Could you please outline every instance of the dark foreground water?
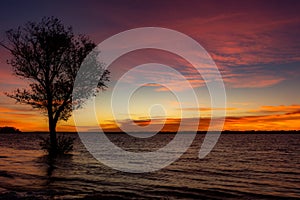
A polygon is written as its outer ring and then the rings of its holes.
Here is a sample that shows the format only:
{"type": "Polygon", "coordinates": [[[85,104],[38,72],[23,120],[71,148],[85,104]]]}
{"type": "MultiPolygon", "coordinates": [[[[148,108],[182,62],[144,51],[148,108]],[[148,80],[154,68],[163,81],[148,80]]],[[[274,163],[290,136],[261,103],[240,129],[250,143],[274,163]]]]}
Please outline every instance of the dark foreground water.
{"type": "MultiPolygon", "coordinates": [[[[76,135],[71,135],[77,138],[72,155],[68,155],[53,159],[46,156],[39,146],[39,141],[40,134],[23,134],[19,135],[5,134],[0,136],[0,199],[116,199],[294,199],[300,199],[300,135],[284,134],[222,135],[214,149],[208,156],[201,160],[197,158],[203,135],[198,135],[189,150],[178,160],[168,167],[156,172],[141,174],[132,174],[117,171],[103,165],[94,159],[85,149],[76,135]]],[[[144,140],[132,140],[124,135],[109,135],[110,139],[124,148],[144,151],[148,151],[159,148],[172,139],[173,135],[159,135],[145,143],[144,140]]]]}

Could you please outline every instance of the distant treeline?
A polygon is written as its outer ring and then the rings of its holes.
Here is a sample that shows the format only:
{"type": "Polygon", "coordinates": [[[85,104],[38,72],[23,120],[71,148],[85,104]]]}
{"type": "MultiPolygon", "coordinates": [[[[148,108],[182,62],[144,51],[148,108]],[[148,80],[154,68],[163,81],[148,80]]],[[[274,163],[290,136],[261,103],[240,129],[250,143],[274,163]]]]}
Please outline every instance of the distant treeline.
{"type": "MultiPolygon", "coordinates": [[[[300,130],[272,130],[268,131],[256,130],[238,131],[223,130],[221,133],[222,134],[300,134],[300,130]]],[[[209,133],[211,134],[218,133],[220,132],[212,131],[209,132],[205,131],[197,131],[197,134],[203,134],[209,133]]],[[[121,132],[104,132],[107,134],[125,134],[127,133],[121,132]]],[[[167,131],[163,132],[159,132],[159,134],[175,134],[178,132],[170,132],[167,131]]],[[[190,133],[192,132],[186,131],[181,132],[184,133],[190,133]]]]}
{"type": "Polygon", "coordinates": [[[300,133],[300,130],[271,130],[267,131],[259,130],[255,130],[239,131],[232,131],[226,130],[221,132],[223,133],[221,134],[286,134],[284,133],[289,134],[293,133],[298,134],[300,133]]]}
{"type": "MultiPolygon", "coordinates": [[[[221,134],[300,134],[300,130],[273,130],[267,131],[256,130],[242,131],[233,131],[225,130],[221,132],[221,134]]],[[[18,129],[14,127],[0,127],[0,133],[20,133],[22,132],[18,129]]],[[[47,134],[50,132],[39,131],[35,131],[33,132],[23,132],[26,133],[32,133],[47,134]]],[[[107,134],[126,134],[128,133],[122,132],[112,132],[108,131],[110,132],[104,132],[107,134]]],[[[166,131],[164,132],[160,132],[157,134],[177,134],[177,132],[170,132],[166,131]]],[[[58,134],[77,134],[77,132],[58,132],[58,134]]],[[[197,134],[205,134],[208,132],[206,131],[198,131],[197,134]]],[[[207,133],[211,133],[209,134],[219,133],[219,132],[212,131],[207,133]]],[[[181,132],[184,133],[192,133],[188,131],[184,131],[186,132],[181,132]]],[[[148,132],[143,132],[146,133],[148,132]]]]}
{"type": "Polygon", "coordinates": [[[22,132],[18,129],[14,127],[10,127],[6,126],[4,127],[0,127],[0,133],[20,133],[22,132]]]}

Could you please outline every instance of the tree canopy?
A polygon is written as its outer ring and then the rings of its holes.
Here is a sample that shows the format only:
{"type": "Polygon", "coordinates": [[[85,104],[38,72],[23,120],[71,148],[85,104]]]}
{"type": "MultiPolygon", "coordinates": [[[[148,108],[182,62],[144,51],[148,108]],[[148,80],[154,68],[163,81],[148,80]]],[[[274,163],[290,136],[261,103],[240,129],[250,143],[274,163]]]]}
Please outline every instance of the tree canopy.
{"type": "MultiPolygon", "coordinates": [[[[60,20],[54,17],[45,17],[39,22],[29,22],[23,26],[16,29],[11,29],[6,32],[6,43],[1,41],[0,45],[9,50],[12,56],[8,62],[11,66],[15,75],[29,81],[28,87],[24,89],[17,89],[12,93],[5,93],[10,97],[21,103],[30,105],[34,108],[40,109],[47,114],[49,123],[49,128],[52,144],[56,146],[56,125],[59,120],[68,120],[72,113],[72,93],[76,76],[79,69],[86,56],[97,46],[86,35],[75,35],[71,27],[64,26],[60,20]]],[[[106,87],[106,82],[109,81],[109,72],[103,68],[104,63],[97,63],[98,73],[100,72],[98,87],[93,91],[94,95],[106,87]]],[[[96,73],[89,73],[85,79],[88,80],[96,73]]],[[[88,98],[90,94],[88,93],[81,98],[88,98]]],[[[77,104],[76,108],[82,107],[77,104]]]]}

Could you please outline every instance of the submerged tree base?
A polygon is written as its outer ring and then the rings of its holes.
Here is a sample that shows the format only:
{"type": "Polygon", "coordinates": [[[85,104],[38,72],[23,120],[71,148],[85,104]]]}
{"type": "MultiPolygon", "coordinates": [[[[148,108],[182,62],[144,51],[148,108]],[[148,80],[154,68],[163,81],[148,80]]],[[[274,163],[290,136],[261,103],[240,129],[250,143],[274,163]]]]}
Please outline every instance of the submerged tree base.
{"type": "Polygon", "coordinates": [[[75,138],[69,136],[61,135],[57,137],[57,145],[55,146],[54,147],[51,143],[50,137],[42,138],[41,139],[40,145],[42,149],[42,150],[46,151],[49,155],[57,155],[66,154],[72,151],[75,138]]]}

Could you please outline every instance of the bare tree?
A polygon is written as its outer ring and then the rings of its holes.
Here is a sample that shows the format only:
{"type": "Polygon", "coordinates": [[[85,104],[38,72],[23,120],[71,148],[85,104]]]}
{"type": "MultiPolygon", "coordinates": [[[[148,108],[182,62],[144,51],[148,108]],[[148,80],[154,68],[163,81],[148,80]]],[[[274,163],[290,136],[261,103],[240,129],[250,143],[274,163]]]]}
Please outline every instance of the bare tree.
{"type": "MultiPolygon", "coordinates": [[[[22,27],[6,31],[7,43],[1,42],[0,45],[10,51],[12,58],[7,61],[12,66],[14,74],[19,77],[29,80],[30,82],[27,89],[18,89],[11,93],[6,93],[6,95],[14,99],[19,103],[28,104],[35,108],[39,109],[46,113],[48,117],[51,149],[54,153],[57,149],[56,126],[58,121],[63,120],[67,121],[71,115],[73,105],[72,102],[72,93],[76,76],[81,64],[85,58],[93,49],[96,45],[87,37],[83,35],[75,35],[70,27],[65,27],[59,19],[52,17],[45,17],[39,23],[29,22],[22,27]]],[[[102,69],[102,73],[99,77],[99,82],[96,90],[89,91],[95,94],[106,87],[106,82],[109,81],[109,72],[103,69],[103,64],[99,62],[97,66],[98,71],[102,69]]],[[[83,95],[81,100],[89,97],[90,93],[87,92],[86,95],[83,95]]],[[[90,73],[86,76],[93,76],[93,73],[90,73]]],[[[86,81],[92,77],[85,77],[86,81]]],[[[82,107],[77,104],[76,108],[82,107]]]]}

